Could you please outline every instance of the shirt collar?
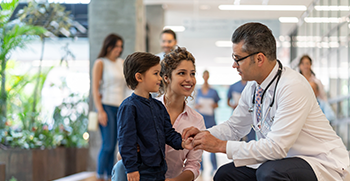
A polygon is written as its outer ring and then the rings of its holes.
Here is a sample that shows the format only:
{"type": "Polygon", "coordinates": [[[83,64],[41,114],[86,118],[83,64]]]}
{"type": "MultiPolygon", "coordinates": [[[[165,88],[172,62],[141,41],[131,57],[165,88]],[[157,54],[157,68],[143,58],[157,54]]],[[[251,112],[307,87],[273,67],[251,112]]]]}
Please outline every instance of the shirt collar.
{"type": "Polygon", "coordinates": [[[149,103],[152,99],[151,93],[150,95],[149,93],[149,98],[148,99],[141,96],[137,95],[134,93],[132,93],[132,97],[139,100],[144,102],[148,102],[149,103]]]}
{"type": "MultiPolygon", "coordinates": [[[[276,74],[277,74],[279,65],[277,61],[276,62],[276,63],[274,67],[268,76],[260,85],[261,88],[265,90],[265,89],[270,82],[274,77],[276,74]]],[[[259,86],[256,82],[258,88],[258,86],[259,86]]]]}
{"type": "MultiPolygon", "coordinates": [[[[162,95],[161,96],[156,98],[157,100],[161,101],[164,106],[165,106],[164,100],[165,98],[164,94],[162,95]]],[[[189,109],[189,108],[186,103],[185,101],[185,107],[182,113],[180,114],[185,114],[186,112],[186,115],[188,111],[189,109]]]]}

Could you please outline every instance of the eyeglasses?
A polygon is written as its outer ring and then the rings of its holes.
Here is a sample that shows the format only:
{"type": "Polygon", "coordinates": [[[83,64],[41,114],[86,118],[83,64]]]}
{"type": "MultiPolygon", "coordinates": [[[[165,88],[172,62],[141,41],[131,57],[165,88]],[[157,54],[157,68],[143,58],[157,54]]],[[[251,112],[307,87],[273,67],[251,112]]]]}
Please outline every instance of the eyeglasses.
{"type": "Polygon", "coordinates": [[[260,53],[261,52],[257,52],[250,54],[242,58],[238,59],[236,59],[234,54],[232,52],[232,56],[233,60],[238,64],[236,65],[239,65],[238,62],[243,60],[247,58],[256,54],[260,53]]]}

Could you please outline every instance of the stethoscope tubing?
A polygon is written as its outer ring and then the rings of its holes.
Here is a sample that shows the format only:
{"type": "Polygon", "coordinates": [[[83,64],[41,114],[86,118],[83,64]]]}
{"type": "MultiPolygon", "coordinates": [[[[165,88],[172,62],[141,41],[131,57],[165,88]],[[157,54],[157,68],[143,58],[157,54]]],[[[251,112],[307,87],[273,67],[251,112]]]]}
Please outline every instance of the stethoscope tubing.
{"type": "MultiPolygon", "coordinates": [[[[275,86],[272,100],[266,113],[265,114],[264,119],[258,123],[258,127],[257,129],[253,124],[251,125],[254,130],[255,131],[257,132],[261,130],[261,127],[260,129],[259,125],[263,125],[263,124],[266,120],[267,116],[269,113],[274,103],[275,99],[276,89],[279,81],[281,77],[283,67],[280,61],[278,59],[277,61],[279,65],[278,71],[274,78],[273,78],[263,92],[262,95],[260,102],[261,104],[263,103],[263,99],[264,95],[273,82],[276,80],[276,82],[275,86]],[[276,79],[277,77],[277,81],[276,79]]],[[[256,86],[254,92],[253,96],[251,109],[250,107],[248,110],[248,112],[252,112],[254,111],[255,99],[256,86]]]]}

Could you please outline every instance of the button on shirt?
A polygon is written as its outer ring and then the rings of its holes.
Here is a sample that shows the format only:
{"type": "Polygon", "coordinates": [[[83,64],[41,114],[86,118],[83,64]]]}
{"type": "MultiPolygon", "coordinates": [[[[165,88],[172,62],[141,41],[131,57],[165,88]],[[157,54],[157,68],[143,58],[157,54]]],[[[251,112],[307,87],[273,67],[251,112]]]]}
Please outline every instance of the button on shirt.
{"type": "Polygon", "coordinates": [[[182,140],[181,135],[172,128],[169,115],[163,104],[159,101],[154,99],[150,96],[149,99],[139,96],[133,93],[131,96],[125,99],[119,108],[117,117],[118,119],[118,134],[119,148],[127,173],[138,171],[138,167],[141,162],[147,166],[152,167],[159,167],[164,160],[165,154],[165,143],[176,149],[182,149],[182,140]],[[137,151],[137,143],[140,148],[139,154],[137,151]],[[142,160],[138,160],[139,157],[142,160]]]}
{"type": "MultiPolygon", "coordinates": [[[[252,101],[255,88],[258,86],[255,81],[249,82],[243,92],[239,104],[228,121],[227,121],[208,130],[216,137],[223,140],[228,140],[226,147],[227,157],[232,160],[236,166],[244,166],[261,163],[270,160],[281,159],[287,157],[300,157],[307,161],[313,169],[319,181],[342,180],[348,172],[349,164],[349,155],[340,137],[338,137],[319,107],[311,87],[305,78],[299,73],[287,67],[284,67],[276,89],[275,102],[268,114],[267,111],[272,100],[275,87],[275,82],[266,91],[262,105],[262,117],[268,116],[264,122],[272,125],[267,129],[263,130],[262,134],[258,134],[258,141],[251,141],[247,143],[238,141],[242,137],[248,133],[252,124],[257,126],[255,115],[256,109],[252,112],[247,112],[252,105],[252,101]]],[[[276,65],[269,75],[260,85],[264,90],[277,73],[278,65],[276,62],[276,65]]]]}

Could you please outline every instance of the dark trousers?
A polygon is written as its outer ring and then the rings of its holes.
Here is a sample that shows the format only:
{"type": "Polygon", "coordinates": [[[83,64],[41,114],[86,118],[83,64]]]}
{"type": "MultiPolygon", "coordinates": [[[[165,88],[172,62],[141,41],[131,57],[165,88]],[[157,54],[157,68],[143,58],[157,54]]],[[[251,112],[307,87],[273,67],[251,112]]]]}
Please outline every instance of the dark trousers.
{"type": "Polygon", "coordinates": [[[139,167],[138,166],[140,177],[140,181],[164,181],[165,179],[165,175],[167,171],[167,165],[165,160],[164,160],[159,167],[149,167],[141,163],[139,167]]]}
{"type": "Polygon", "coordinates": [[[268,161],[264,163],[257,169],[250,168],[245,166],[239,167],[235,167],[234,163],[229,163],[220,167],[216,173],[214,177],[214,181],[317,181],[317,178],[313,170],[309,164],[304,160],[297,157],[291,158],[286,158],[278,160],[268,161]]]}

